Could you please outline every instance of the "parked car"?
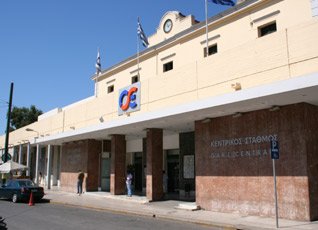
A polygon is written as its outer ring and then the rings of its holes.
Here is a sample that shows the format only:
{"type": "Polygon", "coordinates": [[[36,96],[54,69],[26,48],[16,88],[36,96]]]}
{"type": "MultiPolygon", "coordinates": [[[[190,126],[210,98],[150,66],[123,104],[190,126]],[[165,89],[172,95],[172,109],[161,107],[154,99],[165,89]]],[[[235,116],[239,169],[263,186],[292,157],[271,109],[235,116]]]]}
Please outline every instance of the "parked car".
{"type": "Polygon", "coordinates": [[[44,188],[36,185],[34,182],[29,179],[13,179],[15,180],[11,180],[7,181],[7,183],[0,186],[0,198],[13,200],[11,201],[15,203],[19,201],[29,201],[31,193],[32,191],[33,198],[35,202],[39,201],[43,198],[44,194],[44,188]]]}

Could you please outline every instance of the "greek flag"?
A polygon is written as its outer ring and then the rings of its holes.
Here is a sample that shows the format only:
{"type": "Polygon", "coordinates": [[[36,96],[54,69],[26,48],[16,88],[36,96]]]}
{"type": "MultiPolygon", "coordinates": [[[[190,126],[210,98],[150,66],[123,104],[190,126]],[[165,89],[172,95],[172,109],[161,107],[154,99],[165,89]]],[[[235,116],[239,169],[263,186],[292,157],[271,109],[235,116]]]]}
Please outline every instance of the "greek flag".
{"type": "Polygon", "coordinates": [[[148,40],[144,32],[140,23],[139,18],[138,19],[138,23],[137,34],[138,34],[140,39],[142,42],[143,46],[147,48],[149,44],[148,40]]]}
{"type": "Polygon", "coordinates": [[[96,62],[95,66],[96,70],[96,74],[99,75],[101,72],[101,67],[100,58],[100,54],[99,50],[98,50],[96,62]]]}
{"type": "Polygon", "coordinates": [[[234,6],[236,4],[232,1],[234,0],[207,0],[209,1],[216,4],[226,5],[230,6],[234,6]]]}

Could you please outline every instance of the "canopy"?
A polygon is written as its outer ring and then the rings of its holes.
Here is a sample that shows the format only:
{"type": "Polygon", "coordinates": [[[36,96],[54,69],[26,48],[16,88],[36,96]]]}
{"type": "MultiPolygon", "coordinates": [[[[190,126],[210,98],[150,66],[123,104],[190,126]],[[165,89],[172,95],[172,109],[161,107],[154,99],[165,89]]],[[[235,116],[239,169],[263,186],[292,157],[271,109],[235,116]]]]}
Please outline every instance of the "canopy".
{"type": "Polygon", "coordinates": [[[12,161],[13,160],[11,160],[1,165],[0,166],[0,173],[7,173],[15,171],[19,171],[23,170],[28,169],[28,167],[24,165],[20,164],[17,163],[12,161]]]}

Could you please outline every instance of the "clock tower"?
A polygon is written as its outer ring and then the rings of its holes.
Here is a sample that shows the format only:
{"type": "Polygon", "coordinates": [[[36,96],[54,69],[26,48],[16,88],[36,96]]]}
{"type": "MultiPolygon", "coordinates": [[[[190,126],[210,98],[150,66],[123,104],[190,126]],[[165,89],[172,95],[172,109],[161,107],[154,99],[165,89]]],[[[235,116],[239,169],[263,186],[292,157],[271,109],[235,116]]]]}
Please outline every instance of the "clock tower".
{"type": "Polygon", "coordinates": [[[195,24],[199,22],[194,19],[194,16],[190,15],[186,16],[177,11],[170,11],[166,13],[165,13],[161,19],[157,28],[156,32],[152,35],[148,37],[148,39],[150,46],[152,46],[164,41],[185,30],[189,28],[195,24]]]}

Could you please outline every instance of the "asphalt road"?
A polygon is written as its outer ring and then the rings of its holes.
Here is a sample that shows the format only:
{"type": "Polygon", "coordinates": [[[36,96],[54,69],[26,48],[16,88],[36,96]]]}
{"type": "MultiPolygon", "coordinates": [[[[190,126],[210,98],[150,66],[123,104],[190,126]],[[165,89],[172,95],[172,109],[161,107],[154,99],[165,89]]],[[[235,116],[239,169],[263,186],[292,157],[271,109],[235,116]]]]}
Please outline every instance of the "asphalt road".
{"type": "MultiPolygon", "coordinates": [[[[108,212],[61,205],[51,204],[48,202],[37,203],[33,206],[29,206],[28,203],[13,203],[8,201],[0,200],[0,217],[5,218],[5,222],[8,230],[62,230],[60,229],[69,230],[92,230],[96,229],[111,230],[127,229],[131,230],[138,229],[149,229],[153,230],[172,229],[192,230],[217,229],[206,226],[192,224],[181,222],[177,222],[161,219],[154,217],[150,218],[137,216],[138,215],[128,215],[108,212]]],[[[0,230],[5,230],[6,228],[0,226],[0,230]]]]}

